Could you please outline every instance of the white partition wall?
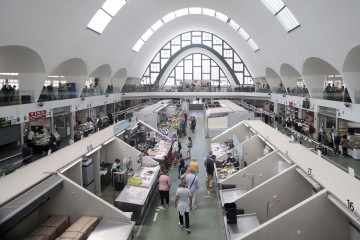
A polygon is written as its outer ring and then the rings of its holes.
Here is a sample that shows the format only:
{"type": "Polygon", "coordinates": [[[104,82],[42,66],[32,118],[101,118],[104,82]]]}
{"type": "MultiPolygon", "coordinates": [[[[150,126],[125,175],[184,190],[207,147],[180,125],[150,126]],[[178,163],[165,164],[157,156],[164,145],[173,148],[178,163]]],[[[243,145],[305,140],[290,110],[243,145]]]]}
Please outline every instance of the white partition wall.
{"type": "Polygon", "coordinates": [[[294,206],[312,195],[312,186],[295,170],[296,166],[292,166],[279,175],[275,176],[262,184],[251,190],[235,201],[237,208],[244,209],[246,213],[256,213],[260,224],[265,222],[277,215],[294,206]],[[267,202],[272,202],[271,206],[267,212],[267,202]]]}
{"type": "Polygon", "coordinates": [[[359,235],[351,237],[352,228],[347,217],[327,199],[327,191],[324,190],[305,200],[297,205],[274,218],[246,234],[238,239],[251,240],[263,239],[276,240],[285,240],[294,239],[301,240],[316,239],[337,240],[348,239],[353,240],[358,239],[359,235]]]}
{"type": "Polygon", "coordinates": [[[236,188],[240,188],[245,187],[247,191],[248,191],[254,187],[254,188],[264,182],[285,170],[291,166],[278,155],[277,151],[274,151],[255,162],[249,166],[240,170],[240,171],[233,175],[225,179],[221,184],[235,184],[236,188]]]}
{"type": "Polygon", "coordinates": [[[265,144],[263,140],[261,140],[258,136],[254,136],[242,143],[243,151],[243,160],[247,162],[248,164],[248,166],[264,156],[264,148],[265,144]]]}
{"type": "Polygon", "coordinates": [[[249,137],[249,128],[245,126],[243,122],[241,122],[236,125],[232,127],[220,134],[211,139],[211,142],[214,143],[221,142],[225,142],[228,138],[232,139],[234,133],[236,137],[237,137],[240,143],[244,142],[247,138],[248,135],[249,137]]]}

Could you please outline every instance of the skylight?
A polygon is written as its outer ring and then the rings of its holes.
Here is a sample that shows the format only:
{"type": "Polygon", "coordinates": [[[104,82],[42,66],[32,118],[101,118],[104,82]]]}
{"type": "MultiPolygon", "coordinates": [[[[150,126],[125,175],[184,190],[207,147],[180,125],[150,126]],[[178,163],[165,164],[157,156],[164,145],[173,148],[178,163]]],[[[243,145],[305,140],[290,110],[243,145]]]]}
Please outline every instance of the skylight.
{"type": "Polygon", "coordinates": [[[172,12],[168,14],[162,18],[164,22],[165,23],[166,23],[176,18],[175,14],[176,13],[172,12]]]}
{"type": "Polygon", "coordinates": [[[220,20],[226,23],[227,22],[229,18],[225,15],[219,12],[216,12],[216,13],[215,17],[220,20]]]}
{"type": "Polygon", "coordinates": [[[288,32],[292,30],[300,25],[298,21],[291,11],[286,7],[276,15],[276,17],[283,26],[288,32]]]}
{"type": "Polygon", "coordinates": [[[202,14],[202,9],[198,7],[193,7],[189,8],[189,14],[202,14]]]}
{"type": "Polygon", "coordinates": [[[176,11],[175,12],[176,17],[180,17],[186,15],[188,15],[188,8],[183,8],[185,9],[181,9],[176,11]]]}
{"type": "Polygon", "coordinates": [[[150,27],[142,36],[141,39],[145,41],[147,41],[154,32],[150,27]]]}
{"type": "Polygon", "coordinates": [[[240,27],[234,20],[230,20],[229,23],[230,26],[236,31],[238,31],[240,27]]]}
{"type": "Polygon", "coordinates": [[[242,28],[241,27],[238,31],[238,32],[245,41],[247,41],[250,37],[250,35],[242,28]]]}
{"type": "Polygon", "coordinates": [[[151,26],[151,27],[154,32],[158,30],[164,23],[160,20],[158,20],[155,24],[151,26]]]}
{"type": "Polygon", "coordinates": [[[289,32],[301,25],[300,24],[294,15],[288,7],[280,0],[261,0],[261,1],[265,6],[278,20],[283,26],[286,30],[288,32],[289,32]]]}
{"type": "Polygon", "coordinates": [[[247,39],[249,40],[247,41],[250,46],[254,52],[255,52],[259,50],[259,47],[258,46],[252,38],[249,38],[251,39],[247,39]]]}
{"type": "Polygon", "coordinates": [[[102,9],[99,9],[93,17],[89,23],[87,27],[91,29],[100,34],[102,33],[109,22],[111,21],[112,17],[102,9]]]}
{"type": "Polygon", "coordinates": [[[280,0],[261,0],[262,3],[268,8],[270,12],[275,15],[276,14],[283,8],[285,7],[285,4],[280,0]]]}
{"type": "Polygon", "coordinates": [[[124,0],[106,0],[106,2],[102,5],[102,9],[112,16],[113,18],[119,10],[126,4],[126,1],[124,0]]]}
{"type": "Polygon", "coordinates": [[[139,39],[134,46],[132,50],[136,52],[138,52],[142,46],[145,42],[141,39],[139,39]]]}
{"type": "Polygon", "coordinates": [[[215,11],[211,9],[203,8],[203,14],[208,16],[215,17],[215,13],[217,13],[215,11]]]}

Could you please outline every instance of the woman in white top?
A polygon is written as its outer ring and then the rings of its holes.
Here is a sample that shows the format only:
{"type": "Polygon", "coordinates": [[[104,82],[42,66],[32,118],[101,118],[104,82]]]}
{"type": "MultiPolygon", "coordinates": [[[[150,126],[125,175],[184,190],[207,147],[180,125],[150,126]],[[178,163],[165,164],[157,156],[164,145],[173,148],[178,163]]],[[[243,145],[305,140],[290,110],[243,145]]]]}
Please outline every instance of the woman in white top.
{"type": "Polygon", "coordinates": [[[176,160],[179,152],[179,148],[177,139],[176,138],[173,144],[172,149],[173,156],[172,160],[176,160]]]}
{"type": "Polygon", "coordinates": [[[192,140],[190,136],[189,135],[187,145],[188,149],[186,153],[187,158],[190,159],[191,155],[191,152],[190,151],[192,147],[192,140]]]}
{"type": "Polygon", "coordinates": [[[189,234],[190,233],[189,212],[192,205],[192,195],[189,189],[184,187],[186,184],[183,180],[180,185],[182,186],[176,191],[175,206],[177,209],[179,213],[179,223],[178,223],[180,227],[183,227],[183,217],[185,214],[185,220],[186,230],[189,234]]]}

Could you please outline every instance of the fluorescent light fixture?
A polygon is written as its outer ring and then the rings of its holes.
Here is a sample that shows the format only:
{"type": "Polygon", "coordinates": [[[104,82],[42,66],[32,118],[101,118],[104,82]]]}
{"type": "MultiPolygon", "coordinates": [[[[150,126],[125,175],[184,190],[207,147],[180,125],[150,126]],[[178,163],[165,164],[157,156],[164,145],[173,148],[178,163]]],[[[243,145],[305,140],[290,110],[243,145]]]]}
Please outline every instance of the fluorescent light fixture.
{"type": "Polygon", "coordinates": [[[290,8],[284,7],[276,16],[276,17],[278,20],[288,32],[292,30],[300,25],[298,21],[294,15],[289,9],[290,8]]]}
{"type": "Polygon", "coordinates": [[[124,131],[120,132],[120,133],[115,136],[118,137],[122,134],[126,132],[124,131]]]}
{"type": "Polygon", "coordinates": [[[82,158],[80,158],[70,163],[63,168],[61,169],[60,170],[60,171],[58,172],[63,173],[75,165],[82,161],[82,158]]]}
{"type": "Polygon", "coordinates": [[[229,24],[235,31],[238,31],[240,27],[234,20],[230,19],[229,24]]]}
{"type": "Polygon", "coordinates": [[[254,129],[250,128],[250,131],[254,133],[256,136],[257,133],[254,129]]]}
{"type": "Polygon", "coordinates": [[[301,175],[313,186],[315,190],[319,191],[321,187],[320,186],[320,185],[316,182],[302,170],[300,168],[296,168],[296,171],[301,175]]]}
{"type": "Polygon", "coordinates": [[[104,146],[111,142],[116,138],[114,137],[113,137],[102,144],[104,145],[104,146]]]}
{"type": "Polygon", "coordinates": [[[261,0],[261,1],[270,12],[275,15],[277,13],[283,8],[285,7],[285,4],[280,0],[261,0]]]}
{"type": "Polygon", "coordinates": [[[145,42],[141,39],[139,39],[134,46],[132,50],[136,52],[138,52],[141,48],[142,46],[145,42]]]}
{"type": "Polygon", "coordinates": [[[162,20],[157,20],[159,21],[155,22],[156,23],[151,26],[151,27],[154,32],[158,30],[164,23],[163,24],[162,20]]]}
{"type": "Polygon", "coordinates": [[[278,149],[272,145],[269,141],[265,141],[265,142],[268,146],[274,150],[278,149]]]}
{"type": "Polygon", "coordinates": [[[215,11],[211,9],[203,8],[203,15],[212,16],[210,17],[215,17],[215,13],[217,13],[215,11]]]}
{"type": "Polygon", "coordinates": [[[126,4],[126,1],[124,0],[106,0],[106,2],[102,5],[102,9],[112,16],[114,17],[119,10],[126,4]]]}
{"type": "Polygon", "coordinates": [[[216,12],[215,18],[216,18],[226,23],[228,20],[229,19],[228,16],[225,15],[219,12],[216,12]]]}
{"type": "Polygon", "coordinates": [[[103,32],[109,22],[111,21],[112,17],[102,9],[99,9],[95,14],[89,23],[87,27],[100,34],[103,32]]]}
{"type": "Polygon", "coordinates": [[[329,194],[328,193],[327,197],[329,201],[330,201],[337,207],[348,217],[349,217],[353,224],[355,224],[359,229],[360,227],[360,221],[358,217],[341,203],[341,202],[336,199],[333,195],[329,194]]]}
{"type": "Polygon", "coordinates": [[[163,22],[166,23],[176,18],[176,16],[174,12],[172,12],[168,14],[162,18],[163,22]]]}
{"type": "Polygon", "coordinates": [[[181,9],[176,11],[175,12],[176,17],[179,17],[184,16],[189,14],[188,9],[189,8],[183,8],[185,9],[181,9]]]}
{"type": "Polygon", "coordinates": [[[92,154],[100,149],[101,149],[102,146],[101,145],[95,148],[89,152],[83,155],[85,155],[85,157],[91,156],[90,155],[92,154]]]}
{"type": "Polygon", "coordinates": [[[260,134],[256,135],[262,140],[265,142],[266,142],[265,138],[263,138],[260,134]]]}
{"type": "Polygon", "coordinates": [[[248,41],[246,40],[250,39],[250,35],[242,28],[241,27],[238,31],[238,32],[245,41],[248,41]]]}
{"type": "Polygon", "coordinates": [[[146,42],[154,32],[150,27],[142,36],[141,39],[145,41],[146,42]]]}
{"type": "Polygon", "coordinates": [[[193,7],[189,8],[189,14],[202,14],[202,8],[196,7],[193,7]]]}
{"type": "Polygon", "coordinates": [[[259,47],[258,46],[252,38],[251,38],[247,41],[250,46],[254,52],[258,51],[259,49],[259,47]]]}
{"type": "Polygon", "coordinates": [[[278,155],[285,161],[290,165],[293,165],[293,162],[289,159],[283,154],[279,151],[277,151],[278,155]]]}
{"type": "Polygon", "coordinates": [[[244,124],[246,127],[250,127],[249,126],[245,121],[244,124]]]}

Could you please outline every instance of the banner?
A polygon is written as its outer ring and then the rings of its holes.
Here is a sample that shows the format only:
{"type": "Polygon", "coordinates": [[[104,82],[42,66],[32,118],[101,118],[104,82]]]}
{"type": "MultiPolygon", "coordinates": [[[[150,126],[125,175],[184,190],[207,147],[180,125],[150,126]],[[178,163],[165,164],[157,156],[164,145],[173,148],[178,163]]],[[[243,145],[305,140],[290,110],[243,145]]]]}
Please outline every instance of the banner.
{"type": "Polygon", "coordinates": [[[29,115],[29,121],[32,121],[40,119],[46,118],[46,112],[48,111],[44,110],[40,110],[42,111],[30,112],[29,115]]]}
{"type": "Polygon", "coordinates": [[[120,133],[126,129],[130,126],[130,123],[128,119],[126,120],[125,120],[115,125],[114,126],[114,135],[116,135],[120,133]]]}
{"type": "Polygon", "coordinates": [[[242,145],[238,140],[238,139],[235,135],[234,133],[233,136],[233,143],[238,152],[242,157],[243,153],[243,150],[242,145]]]}

